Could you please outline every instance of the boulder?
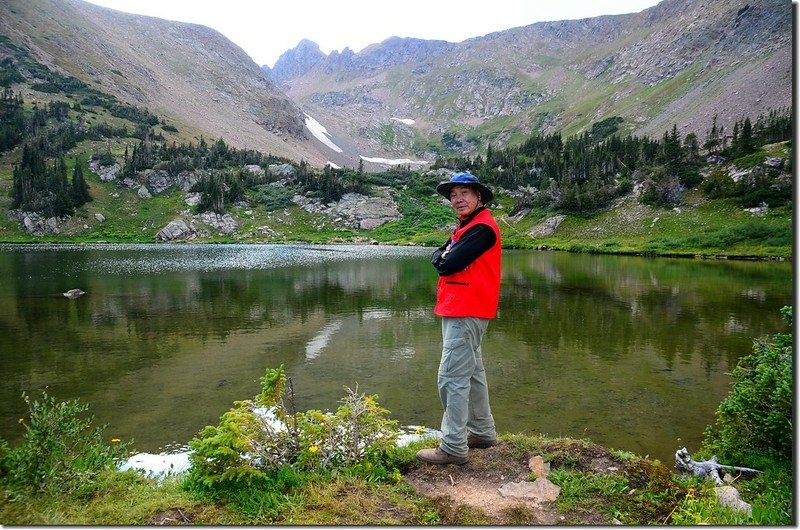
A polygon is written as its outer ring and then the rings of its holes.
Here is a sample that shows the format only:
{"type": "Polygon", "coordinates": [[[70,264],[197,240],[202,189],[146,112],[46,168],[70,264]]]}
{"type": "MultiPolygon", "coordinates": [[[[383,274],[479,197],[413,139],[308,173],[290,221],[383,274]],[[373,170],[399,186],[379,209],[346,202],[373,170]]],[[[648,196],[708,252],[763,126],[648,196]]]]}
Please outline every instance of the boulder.
{"type": "Polygon", "coordinates": [[[89,163],[89,168],[102,180],[100,181],[108,182],[116,180],[118,174],[121,169],[121,167],[117,162],[110,166],[101,166],[97,160],[91,160],[89,163]]]}
{"type": "Polygon", "coordinates": [[[730,485],[715,487],[716,497],[720,505],[725,506],[735,511],[751,515],[752,511],[751,505],[741,499],[739,492],[736,488],[730,485]]]}
{"type": "Polygon", "coordinates": [[[186,222],[181,219],[177,219],[172,221],[158,232],[155,237],[158,241],[171,241],[185,239],[192,237],[196,232],[188,226],[186,222]]]}
{"type": "Polygon", "coordinates": [[[211,226],[217,230],[222,234],[227,235],[232,234],[238,226],[238,222],[228,213],[222,215],[212,212],[204,212],[198,216],[199,220],[211,226]]]}
{"type": "Polygon", "coordinates": [[[173,186],[174,180],[165,170],[146,170],[141,180],[145,186],[155,194],[159,194],[173,186]]]}
{"type": "Polygon", "coordinates": [[[31,234],[35,236],[48,235],[56,235],[60,233],[60,227],[61,219],[54,217],[48,218],[44,218],[36,212],[26,212],[19,210],[10,210],[9,217],[15,219],[31,234]]]}
{"type": "Polygon", "coordinates": [[[390,193],[388,188],[382,187],[376,189],[381,196],[368,196],[356,193],[348,193],[343,196],[340,201],[326,205],[318,199],[297,195],[292,198],[293,202],[309,213],[320,213],[333,217],[336,221],[345,223],[353,228],[367,230],[371,230],[388,222],[400,219],[402,216],[398,207],[390,193]]]}
{"type": "Polygon", "coordinates": [[[192,192],[185,195],[184,202],[189,206],[197,206],[200,202],[202,197],[200,193],[196,192],[192,192]]]}
{"type": "Polygon", "coordinates": [[[288,163],[283,164],[271,164],[267,167],[271,175],[282,177],[292,177],[295,173],[295,167],[288,163]]]}

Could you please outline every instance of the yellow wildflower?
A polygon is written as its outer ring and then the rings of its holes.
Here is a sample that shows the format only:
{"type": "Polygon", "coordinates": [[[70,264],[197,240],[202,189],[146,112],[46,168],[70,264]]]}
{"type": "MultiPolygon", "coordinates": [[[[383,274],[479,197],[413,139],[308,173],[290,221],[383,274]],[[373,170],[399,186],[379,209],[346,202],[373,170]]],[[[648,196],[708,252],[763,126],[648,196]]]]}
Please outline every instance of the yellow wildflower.
{"type": "Polygon", "coordinates": [[[319,450],[318,447],[316,445],[313,445],[309,447],[309,451],[313,453],[319,452],[317,451],[319,450]]]}

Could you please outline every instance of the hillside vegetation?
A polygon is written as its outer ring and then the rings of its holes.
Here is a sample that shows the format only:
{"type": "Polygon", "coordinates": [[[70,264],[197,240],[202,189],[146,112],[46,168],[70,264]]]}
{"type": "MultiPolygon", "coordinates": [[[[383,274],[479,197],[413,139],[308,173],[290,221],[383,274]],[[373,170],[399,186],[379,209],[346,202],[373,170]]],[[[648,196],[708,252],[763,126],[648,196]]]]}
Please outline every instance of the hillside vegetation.
{"type": "Polygon", "coordinates": [[[506,247],[543,248],[595,252],[790,258],[791,250],[792,185],[790,127],[791,115],[784,111],[737,122],[732,135],[712,128],[702,147],[694,135],[681,139],[674,128],[660,140],[620,136],[612,122],[597,123],[590,133],[561,140],[560,135],[532,135],[519,146],[487,151],[485,156],[441,159],[425,173],[405,169],[371,174],[360,168],[315,170],[306,164],[228,146],[223,139],[180,144],[164,135],[169,124],[157,123],[147,111],[89,91],[69,78],[49,77],[44,66],[35,104],[25,101],[21,94],[7,87],[2,97],[3,133],[0,160],[1,206],[10,213],[0,221],[1,241],[153,242],[161,230],[174,221],[183,221],[193,229],[174,239],[201,242],[380,242],[394,244],[434,245],[446,238],[453,222],[451,210],[434,192],[435,185],[455,170],[471,170],[499,192],[493,208],[499,219],[506,247]],[[387,193],[399,214],[368,229],[323,211],[350,193],[368,197],[387,193]],[[59,85],[59,91],[44,90],[47,83],[59,85]],[[110,178],[103,171],[117,168],[110,178]]]}
{"type": "Polygon", "coordinates": [[[358,168],[312,167],[309,163],[230,145],[224,138],[186,140],[173,123],[39,62],[27,49],[0,38],[0,46],[10,54],[2,62],[0,105],[0,208],[7,212],[0,220],[0,242],[138,242],[175,241],[256,243],[273,242],[374,242],[404,245],[438,245],[448,236],[454,222],[451,209],[433,189],[456,170],[470,170],[496,190],[495,210],[507,248],[546,248],[575,251],[665,255],[790,258],[793,183],[791,131],[792,115],[788,109],[774,109],[763,115],[742,117],[727,129],[712,118],[704,135],[680,134],[676,124],[657,139],[625,133],[623,117],[613,116],[596,122],[580,135],[531,132],[519,142],[505,147],[488,146],[483,154],[441,156],[424,172],[401,167],[377,174],[358,168]]]}

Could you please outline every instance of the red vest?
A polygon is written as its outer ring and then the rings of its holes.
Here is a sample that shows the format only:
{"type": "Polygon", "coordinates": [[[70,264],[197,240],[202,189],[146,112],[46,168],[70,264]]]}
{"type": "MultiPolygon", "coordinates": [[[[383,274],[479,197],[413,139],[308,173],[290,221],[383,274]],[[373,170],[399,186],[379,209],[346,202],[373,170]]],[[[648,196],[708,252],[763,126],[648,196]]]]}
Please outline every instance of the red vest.
{"type": "Polygon", "coordinates": [[[494,245],[480,256],[464,270],[445,276],[440,276],[438,283],[437,300],[434,310],[435,315],[446,317],[475,317],[489,319],[495,318],[499,300],[501,269],[501,238],[498,226],[488,209],[482,209],[469,223],[456,229],[450,240],[455,244],[466,231],[477,224],[484,224],[492,228],[496,237],[494,245]]]}

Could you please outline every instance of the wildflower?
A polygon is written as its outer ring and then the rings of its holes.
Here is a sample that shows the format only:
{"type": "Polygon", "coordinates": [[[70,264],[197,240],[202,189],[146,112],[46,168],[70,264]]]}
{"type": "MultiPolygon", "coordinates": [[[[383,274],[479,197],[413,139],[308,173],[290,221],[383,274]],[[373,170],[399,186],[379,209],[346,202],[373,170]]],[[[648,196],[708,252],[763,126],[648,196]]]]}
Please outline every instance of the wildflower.
{"type": "Polygon", "coordinates": [[[313,445],[309,447],[309,451],[313,453],[319,452],[317,451],[319,450],[318,447],[316,445],[313,445]]]}
{"type": "Polygon", "coordinates": [[[416,429],[415,433],[418,435],[422,434],[425,430],[425,427],[423,426],[418,426],[416,429]]]}
{"type": "Polygon", "coordinates": [[[24,424],[24,418],[19,418],[18,420],[18,424],[24,424]]]}

